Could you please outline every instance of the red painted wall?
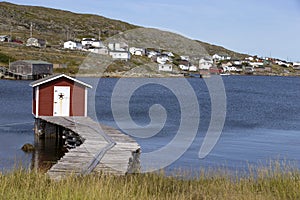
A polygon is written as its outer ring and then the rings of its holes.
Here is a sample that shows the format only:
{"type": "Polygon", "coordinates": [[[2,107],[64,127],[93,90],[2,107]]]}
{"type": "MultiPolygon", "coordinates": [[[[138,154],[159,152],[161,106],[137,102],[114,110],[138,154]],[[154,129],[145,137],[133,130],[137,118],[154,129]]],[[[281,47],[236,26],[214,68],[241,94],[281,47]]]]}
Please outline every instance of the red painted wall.
{"type": "Polygon", "coordinates": [[[60,78],[52,81],[41,85],[39,87],[39,116],[53,116],[53,107],[54,86],[70,86],[70,116],[84,116],[85,112],[85,87],[75,82],[64,77],[60,78]]]}

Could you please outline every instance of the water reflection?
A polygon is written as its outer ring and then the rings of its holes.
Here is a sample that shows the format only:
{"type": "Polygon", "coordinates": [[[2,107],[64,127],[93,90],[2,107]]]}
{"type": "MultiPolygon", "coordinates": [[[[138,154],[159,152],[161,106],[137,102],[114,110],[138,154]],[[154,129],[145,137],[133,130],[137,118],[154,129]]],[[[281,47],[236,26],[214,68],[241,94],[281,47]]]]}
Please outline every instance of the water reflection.
{"type": "Polygon", "coordinates": [[[64,156],[65,152],[65,150],[63,146],[63,142],[61,138],[59,137],[43,137],[35,136],[34,142],[35,150],[32,155],[32,164],[31,168],[36,170],[45,171],[49,170],[58,160],[64,156]]]}

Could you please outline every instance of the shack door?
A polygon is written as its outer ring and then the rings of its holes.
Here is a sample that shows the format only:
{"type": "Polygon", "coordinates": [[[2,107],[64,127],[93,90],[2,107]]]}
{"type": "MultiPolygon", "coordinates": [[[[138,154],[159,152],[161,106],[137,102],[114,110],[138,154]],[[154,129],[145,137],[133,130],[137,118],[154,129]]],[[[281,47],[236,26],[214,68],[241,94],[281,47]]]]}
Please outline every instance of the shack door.
{"type": "Polygon", "coordinates": [[[70,114],[70,87],[68,86],[54,86],[54,101],[53,112],[53,116],[69,116],[70,114]]]}

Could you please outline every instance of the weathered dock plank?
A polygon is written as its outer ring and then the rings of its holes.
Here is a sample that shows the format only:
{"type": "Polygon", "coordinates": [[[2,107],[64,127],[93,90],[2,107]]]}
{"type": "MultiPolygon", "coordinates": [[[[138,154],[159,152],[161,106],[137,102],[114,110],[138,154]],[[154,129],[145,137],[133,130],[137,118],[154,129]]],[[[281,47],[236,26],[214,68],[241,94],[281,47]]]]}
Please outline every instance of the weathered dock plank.
{"type": "MultiPolygon", "coordinates": [[[[87,174],[92,172],[99,173],[119,175],[123,175],[133,172],[132,167],[132,161],[138,162],[135,166],[139,166],[139,157],[140,147],[135,140],[130,137],[111,127],[100,124],[87,117],[38,117],[44,121],[74,132],[84,139],[83,144],[73,149],[71,149],[54,165],[50,169],[47,173],[52,179],[59,179],[71,174],[87,174]]],[[[137,168],[134,173],[138,170],[137,168]]]]}

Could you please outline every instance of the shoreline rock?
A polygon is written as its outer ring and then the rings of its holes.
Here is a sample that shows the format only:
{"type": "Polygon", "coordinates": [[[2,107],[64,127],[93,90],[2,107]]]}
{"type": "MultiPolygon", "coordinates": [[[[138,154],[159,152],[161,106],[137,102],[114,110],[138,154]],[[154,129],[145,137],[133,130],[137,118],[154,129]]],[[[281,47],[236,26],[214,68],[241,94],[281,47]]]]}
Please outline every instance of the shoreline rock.
{"type": "Polygon", "coordinates": [[[35,147],[31,144],[27,143],[23,145],[21,149],[25,152],[27,153],[31,153],[31,152],[35,151],[35,147]]]}

